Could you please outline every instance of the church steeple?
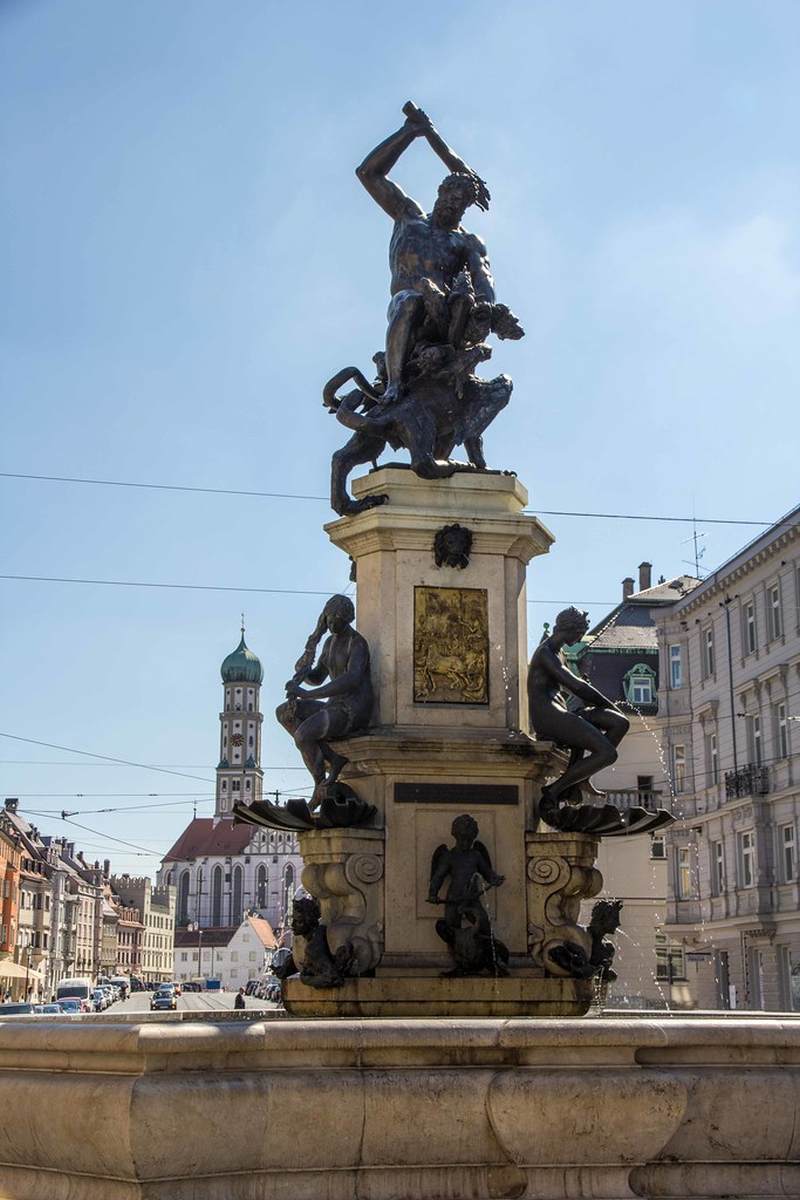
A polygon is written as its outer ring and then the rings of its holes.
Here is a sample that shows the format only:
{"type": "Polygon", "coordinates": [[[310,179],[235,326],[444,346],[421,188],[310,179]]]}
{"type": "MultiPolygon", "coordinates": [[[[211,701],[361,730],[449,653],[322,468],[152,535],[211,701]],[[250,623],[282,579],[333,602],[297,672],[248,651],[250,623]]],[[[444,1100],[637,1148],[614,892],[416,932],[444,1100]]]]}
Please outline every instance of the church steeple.
{"type": "Polygon", "coordinates": [[[261,799],[263,774],[260,764],[261,754],[261,728],[263,717],[260,708],[260,688],[263,678],[263,667],[258,657],[246,646],[244,634],[244,614],[242,614],[241,639],[238,646],[221,663],[221,675],[223,683],[223,708],[220,714],[220,755],[217,769],[215,819],[231,818],[234,803],[241,802],[248,804],[261,799]]]}

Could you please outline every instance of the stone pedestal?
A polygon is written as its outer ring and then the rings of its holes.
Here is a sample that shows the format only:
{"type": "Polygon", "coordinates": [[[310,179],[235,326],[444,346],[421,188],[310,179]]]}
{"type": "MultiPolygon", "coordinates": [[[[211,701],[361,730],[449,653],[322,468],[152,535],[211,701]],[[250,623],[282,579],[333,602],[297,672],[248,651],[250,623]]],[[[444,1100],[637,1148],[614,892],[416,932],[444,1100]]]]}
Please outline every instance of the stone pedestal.
{"type": "MultiPolygon", "coordinates": [[[[449,727],[499,732],[527,728],[525,689],[527,658],[526,566],[533,557],[547,552],[554,539],[541,522],[523,512],[529,493],[515,476],[493,473],[460,472],[447,480],[426,481],[404,467],[385,467],[353,481],[355,498],[388,493],[390,502],[352,517],[343,517],[324,526],[331,540],[355,561],[357,570],[357,626],[370,645],[376,700],[376,725],[444,730],[449,727]],[[419,626],[426,588],[468,590],[479,620],[484,599],[488,659],[485,699],[447,702],[430,693],[427,701],[418,698],[425,686],[419,652],[415,663],[415,615],[419,626]],[[439,529],[457,523],[473,534],[468,567],[436,566],[433,542],[439,529]]],[[[443,663],[457,671],[463,663],[443,663]]]]}
{"type": "Polygon", "coordinates": [[[572,979],[550,956],[550,950],[566,942],[588,954],[590,937],[577,923],[579,899],[596,893],[602,881],[593,867],[596,841],[583,835],[537,834],[537,801],[545,779],[561,770],[562,757],[548,744],[533,741],[527,733],[527,645],[526,564],[548,550],[553,538],[537,519],[524,512],[528,494],[516,476],[462,472],[448,480],[424,481],[407,469],[388,466],[354,482],[356,497],[388,493],[390,502],[325,526],[330,537],[356,563],[358,628],[369,642],[376,702],[372,727],[336,745],[349,761],[341,778],[377,811],[375,827],[302,833],[303,885],[320,903],[331,953],[349,942],[355,950],[354,976],[337,988],[315,989],[294,978],[285,984],[285,1004],[293,1015],[384,1016],[582,1015],[590,1008],[591,982],[572,979]],[[463,812],[477,820],[480,839],[505,882],[482,897],[494,935],[509,950],[509,978],[440,978],[454,962],[435,925],[445,910],[427,901],[432,857],[438,846],[452,846],[451,824],[463,812]]]}

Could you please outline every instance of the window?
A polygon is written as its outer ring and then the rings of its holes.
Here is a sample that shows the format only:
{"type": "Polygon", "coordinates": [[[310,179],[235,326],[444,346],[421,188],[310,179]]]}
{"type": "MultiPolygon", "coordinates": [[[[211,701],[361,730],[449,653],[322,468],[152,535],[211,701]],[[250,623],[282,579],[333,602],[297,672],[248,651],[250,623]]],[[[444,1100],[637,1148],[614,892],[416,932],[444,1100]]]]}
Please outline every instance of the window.
{"type": "Polygon", "coordinates": [[[675,791],[679,794],[684,792],[686,787],[686,757],[685,746],[681,744],[673,746],[673,780],[675,791]]]}
{"type": "Polygon", "coordinates": [[[738,835],[739,864],[739,886],[744,888],[753,886],[755,879],[755,849],[754,832],[750,830],[742,832],[738,835]]]}
{"type": "Polygon", "coordinates": [[[711,844],[712,872],[712,882],[713,894],[719,896],[724,894],[725,890],[725,877],[724,846],[722,841],[716,841],[711,844]]]}
{"type": "Polygon", "coordinates": [[[666,845],[664,836],[655,834],[651,836],[651,846],[650,855],[651,859],[664,859],[667,857],[666,852],[666,845]]]}
{"type": "Polygon", "coordinates": [[[769,629],[771,639],[780,638],[783,632],[781,605],[780,587],[777,583],[768,588],[768,601],[769,629]]]}
{"type": "Polygon", "coordinates": [[[715,671],[714,642],[713,627],[708,626],[703,632],[702,650],[703,670],[703,677],[708,678],[714,675],[715,671]]]}
{"type": "Polygon", "coordinates": [[[788,757],[789,751],[787,710],[786,703],[780,703],[776,706],[775,713],[775,736],[777,757],[782,758],[788,757]]]}
{"type": "Polygon", "coordinates": [[[185,962],[184,963],[188,961],[188,952],[184,951],[185,952],[181,952],[181,962],[185,962]]]}
{"type": "Polygon", "coordinates": [[[705,786],[710,787],[719,783],[719,772],[717,742],[717,737],[716,732],[710,732],[705,735],[705,769],[706,773],[705,786]]]}
{"type": "Polygon", "coordinates": [[[678,849],[677,863],[678,877],[678,894],[679,898],[684,899],[690,897],[692,893],[691,868],[691,851],[689,847],[682,847],[678,849]]]}
{"type": "Polygon", "coordinates": [[[655,696],[655,670],[643,663],[638,663],[625,674],[623,684],[626,697],[630,704],[636,707],[653,704],[655,696]]]}
{"type": "Polygon", "coordinates": [[[759,766],[762,764],[763,758],[762,733],[760,716],[755,714],[747,718],[748,742],[749,755],[752,762],[759,766]]]}
{"type": "Polygon", "coordinates": [[[753,654],[757,648],[757,635],[755,602],[751,600],[747,602],[744,608],[744,632],[745,654],[753,654]]]}
{"type": "Polygon", "coordinates": [[[781,827],[780,834],[782,856],[783,882],[789,882],[795,879],[796,872],[795,828],[793,824],[788,824],[781,827]]]}
{"type": "Polygon", "coordinates": [[[670,982],[681,981],[686,980],[685,955],[683,944],[669,941],[665,934],[658,932],[655,937],[656,945],[656,980],[670,982]]]}
{"type": "Polygon", "coordinates": [[[241,781],[237,779],[233,779],[231,783],[231,787],[232,791],[239,792],[241,789],[241,781]]]}
{"type": "Polygon", "coordinates": [[[682,672],[682,647],[678,644],[669,646],[670,682],[671,689],[677,689],[683,687],[682,672]]]}

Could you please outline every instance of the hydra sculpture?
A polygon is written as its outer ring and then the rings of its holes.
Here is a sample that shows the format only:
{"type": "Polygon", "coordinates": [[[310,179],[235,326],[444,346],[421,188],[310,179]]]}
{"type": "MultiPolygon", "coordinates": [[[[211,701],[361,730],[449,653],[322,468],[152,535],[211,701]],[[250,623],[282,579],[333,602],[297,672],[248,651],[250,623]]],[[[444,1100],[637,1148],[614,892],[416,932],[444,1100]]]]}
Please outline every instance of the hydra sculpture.
{"type": "Polygon", "coordinates": [[[365,189],[395,223],[390,245],[391,292],[385,354],[374,356],[379,375],[371,385],[356,367],[346,367],[326,383],[322,401],[355,436],[335,455],[332,466],[332,507],[343,516],[384,502],[388,497],[373,495],[356,502],[346,492],[346,478],[355,465],[375,461],[386,444],[410,451],[412,469],[424,478],[445,478],[464,465],[449,460],[455,445],[463,445],[472,468],[486,468],[481,435],[510,398],[513,383],[505,374],[485,381],[474,374],[477,365],[492,355],[486,339],[491,332],[502,339],[520,339],[525,332],[507,305],[497,303],[485,246],[479,237],[462,229],[461,222],[471,204],[487,210],[490,196],[484,181],[444,142],[425,113],[410,102],[405,105],[406,123],[369,153],[356,172],[365,189]],[[387,175],[417,138],[424,138],[449,170],[429,214],[387,175]],[[336,392],[351,380],[357,388],[341,398],[336,392]]]}

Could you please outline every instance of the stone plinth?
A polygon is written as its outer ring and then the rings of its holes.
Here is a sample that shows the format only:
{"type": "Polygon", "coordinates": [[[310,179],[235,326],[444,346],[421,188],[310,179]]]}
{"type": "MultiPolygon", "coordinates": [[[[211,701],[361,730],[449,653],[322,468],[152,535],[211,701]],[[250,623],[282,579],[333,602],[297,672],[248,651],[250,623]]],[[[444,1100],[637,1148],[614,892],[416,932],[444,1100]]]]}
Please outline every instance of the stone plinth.
{"type": "Polygon", "coordinates": [[[387,493],[391,502],[354,516],[343,517],[324,526],[331,540],[355,560],[357,574],[358,628],[370,644],[378,725],[428,728],[467,727],[488,731],[523,729],[528,727],[524,694],[527,649],[526,565],[534,556],[547,552],[554,538],[537,519],[523,513],[529,494],[516,477],[502,474],[465,472],[446,480],[430,481],[418,478],[409,468],[385,467],[353,481],[355,497],[387,493]],[[414,635],[416,606],[418,611],[424,588],[468,590],[485,593],[488,646],[488,675],[485,701],[470,703],[419,702],[415,697],[414,635]],[[438,530],[457,522],[473,534],[468,567],[436,566],[433,541],[438,530]]]}
{"type": "Polygon", "coordinates": [[[403,972],[401,968],[380,970],[378,978],[351,979],[338,989],[316,990],[303,984],[297,976],[284,983],[285,1004],[296,1017],[444,1017],[453,1018],[486,1017],[578,1017],[589,1011],[593,996],[593,981],[585,981],[518,974],[508,978],[469,977],[465,978],[443,978],[434,974],[425,975],[415,966],[412,974],[403,972]]]}
{"type": "MultiPolygon", "coordinates": [[[[516,965],[531,967],[526,909],[526,830],[534,827],[537,795],[552,761],[552,748],[522,735],[500,730],[495,736],[456,729],[423,731],[412,726],[372,729],[365,735],[337,743],[351,762],[343,775],[364,799],[377,806],[386,837],[383,926],[385,931],[381,968],[444,969],[452,964],[434,925],[442,910],[426,902],[432,856],[437,845],[451,842],[450,827],[454,818],[464,811],[474,816],[496,869],[506,877],[503,887],[486,892],[485,904],[516,965]]],[[[302,835],[301,850],[305,858],[307,845],[317,847],[319,834],[302,835]]],[[[317,896],[304,872],[304,885],[317,896]]]]}
{"type": "Polygon", "coordinates": [[[800,1022],[796,1019],[666,1019],[329,1021],[210,1025],[200,1023],[133,1025],[8,1021],[0,1024],[0,1200],[320,1200],[485,1200],[516,1197],[539,1200],[630,1200],[634,1197],[750,1200],[800,1195],[800,1135],[795,1116],[800,1092],[800,1022]]]}

